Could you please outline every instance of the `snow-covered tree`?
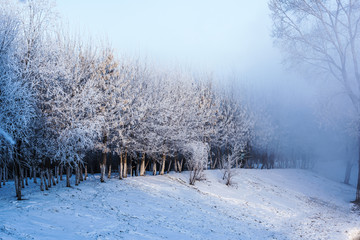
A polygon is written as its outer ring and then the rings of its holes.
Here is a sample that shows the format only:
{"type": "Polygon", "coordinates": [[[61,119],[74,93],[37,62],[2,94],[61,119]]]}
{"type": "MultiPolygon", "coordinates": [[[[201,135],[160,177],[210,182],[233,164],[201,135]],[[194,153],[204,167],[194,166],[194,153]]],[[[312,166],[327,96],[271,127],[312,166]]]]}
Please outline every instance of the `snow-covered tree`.
{"type": "Polygon", "coordinates": [[[26,151],[29,146],[32,133],[30,127],[33,121],[35,114],[34,103],[34,99],[27,82],[23,79],[19,69],[20,68],[16,53],[21,44],[20,37],[20,30],[21,23],[17,9],[13,2],[2,1],[0,8],[0,97],[1,107],[0,114],[0,127],[13,138],[16,144],[9,144],[0,139],[1,147],[0,171],[7,167],[8,161],[12,161],[14,164],[16,195],[21,200],[21,183],[23,175],[23,167],[27,167],[26,156],[26,151]]]}

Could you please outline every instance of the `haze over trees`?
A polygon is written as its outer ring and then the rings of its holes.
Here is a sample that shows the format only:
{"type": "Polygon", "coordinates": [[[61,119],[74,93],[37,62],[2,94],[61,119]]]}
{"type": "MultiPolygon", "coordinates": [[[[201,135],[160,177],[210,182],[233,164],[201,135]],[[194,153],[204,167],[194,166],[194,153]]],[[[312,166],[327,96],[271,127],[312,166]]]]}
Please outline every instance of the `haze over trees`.
{"type": "MultiPolygon", "coordinates": [[[[338,86],[338,92],[344,95],[350,100],[354,114],[351,121],[355,123],[355,127],[349,130],[357,136],[357,144],[359,147],[360,135],[360,69],[360,51],[360,35],[359,31],[360,23],[360,1],[347,0],[325,1],[318,0],[314,1],[306,0],[297,0],[291,1],[271,0],[269,6],[272,12],[272,16],[274,23],[273,35],[281,49],[284,50],[285,56],[293,64],[304,64],[310,69],[326,76],[329,81],[334,81],[338,86]]],[[[359,172],[355,202],[360,203],[360,154],[359,157],[359,172]]]]}

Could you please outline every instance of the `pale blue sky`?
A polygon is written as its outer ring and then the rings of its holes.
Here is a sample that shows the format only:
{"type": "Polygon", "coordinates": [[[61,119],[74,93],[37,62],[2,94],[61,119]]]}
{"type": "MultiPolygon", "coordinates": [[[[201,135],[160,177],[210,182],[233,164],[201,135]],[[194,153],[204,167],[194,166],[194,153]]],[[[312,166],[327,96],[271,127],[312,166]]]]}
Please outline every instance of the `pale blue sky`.
{"type": "Polygon", "coordinates": [[[270,36],[271,22],[266,0],[249,1],[243,0],[133,0],[78,0],[74,1],[68,0],[58,0],[57,5],[62,16],[69,21],[71,27],[82,32],[90,33],[94,38],[107,36],[112,45],[122,53],[146,57],[161,64],[177,64],[203,70],[225,73],[231,71],[236,71],[248,77],[259,72],[259,68],[266,68],[272,71],[279,68],[280,57],[277,50],[273,48],[270,36]]]}

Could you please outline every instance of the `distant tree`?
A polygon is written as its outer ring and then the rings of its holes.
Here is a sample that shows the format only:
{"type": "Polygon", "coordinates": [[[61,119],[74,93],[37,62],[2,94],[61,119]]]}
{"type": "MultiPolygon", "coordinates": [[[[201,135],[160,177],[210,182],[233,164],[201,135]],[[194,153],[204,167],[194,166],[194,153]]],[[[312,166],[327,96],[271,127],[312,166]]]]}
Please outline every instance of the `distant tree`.
{"type": "Polygon", "coordinates": [[[354,140],[350,138],[350,139],[354,141],[350,142],[345,140],[345,151],[344,156],[346,159],[346,168],[345,172],[344,181],[345,184],[349,184],[350,179],[351,175],[352,169],[356,164],[356,160],[354,157],[354,152],[358,151],[357,150],[357,146],[353,146],[356,145],[352,143],[356,142],[354,140]]]}
{"type": "MultiPolygon", "coordinates": [[[[351,101],[357,116],[357,130],[358,140],[360,140],[360,30],[360,1],[348,0],[327,1],[319,0],[291,0],[287,1],[279,0],[271,0],[269,4],[274,24],[273,35],[281,49],[287,54],[287,58],[294,60],[293,63],[299,63],[308,64],[328,75],[333,80],[338,82],[342,90],[351,101]]],[[[360,154],[359,156],[359,172],[356,196],[355,202],[360,203],[360,154]]]]}
{"type": "Polygon", "coordinates": [[[317,117],[320,123],[320,127],[332,130],[335,134],[334,136],[340,149],[341,149],[343,162],[346,164],[345,171],[344,183],[349,185],[350,178],[353,171],[352,169],[356,168],[358,160],[357,157],[359,147],[358,143],[357,128],[357,123],[358,125],[356,114],[349,99],[342,95],[328,94],[322,95],[319,99],[318,104],[317,117]]]}

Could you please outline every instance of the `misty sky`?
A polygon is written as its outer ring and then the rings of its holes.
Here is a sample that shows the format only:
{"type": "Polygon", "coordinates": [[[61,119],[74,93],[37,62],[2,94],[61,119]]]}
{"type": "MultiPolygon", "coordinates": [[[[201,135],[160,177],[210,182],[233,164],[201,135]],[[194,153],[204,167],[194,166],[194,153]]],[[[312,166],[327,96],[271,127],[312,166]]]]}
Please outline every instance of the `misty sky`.
{"type": "Polygon", "coordinates": [[[280,61],[278,51],[272,47],[272,41],[270,36],[271,24],[266,0],[256,1],[220,0],[175,0],[171,1],[163,0],[109,0],[105,1],[89,0],[79,0],[75,1],[61,0],[57,4],[62,16],[69,21],[71,27],[94,36],[107,36],[113,47],[126,54],[145,56],[162,64],[178,64],[209,71],[222,72],[227,72],[236,70],[242,72],[259,72],[258,68],[272,70],[280,61]]]}

